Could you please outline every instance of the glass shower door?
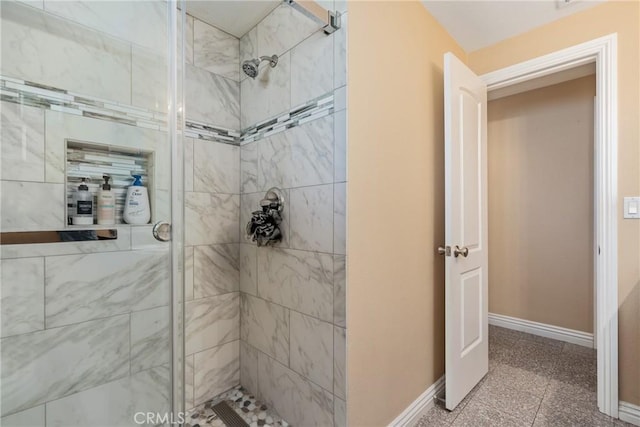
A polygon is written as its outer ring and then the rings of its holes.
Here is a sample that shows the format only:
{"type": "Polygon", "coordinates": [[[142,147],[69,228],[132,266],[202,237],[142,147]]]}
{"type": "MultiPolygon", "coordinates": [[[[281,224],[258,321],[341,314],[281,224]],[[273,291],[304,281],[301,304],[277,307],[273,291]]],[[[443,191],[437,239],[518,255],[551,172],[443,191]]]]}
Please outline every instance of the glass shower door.
{"type": "Polygon", "coordinates": [[[39,1],[0,1],[1,39],[0,93],[1,131],[1,188],[0,387],[1,425],[6,426],[112,426],[163,425],[178,420],[183,406],[182,221],[182,78],[183,50],[180,43],[184,17],[175,1],[39,1]],[[150,221],[126,220],[127,191],[134,181],[133,175],[140,175],[150,206],[150,221]],[[171,223],[171,233],[154,233],[154,223],[171,223]],[[113,195],[113,204],[99,202],[100,191],[113,195]],[[103,186],[107,175],[110,187],[103,186]]]}

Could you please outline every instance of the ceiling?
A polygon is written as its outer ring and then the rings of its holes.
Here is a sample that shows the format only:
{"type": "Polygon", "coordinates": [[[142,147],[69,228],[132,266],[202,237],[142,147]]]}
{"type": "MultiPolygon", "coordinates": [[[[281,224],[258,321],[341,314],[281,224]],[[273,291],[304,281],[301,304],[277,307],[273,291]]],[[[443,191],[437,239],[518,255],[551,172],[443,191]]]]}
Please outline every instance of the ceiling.
{"type": "Polygon", "coordinates": [[[282,0],[256,0],[252,1],[242,0],[225,0],[221,1],[203,0],[187,0],[187,13],[238,38],[244,35],[282,2],[282,0]]]}
{"type": "Polygon", "coordinates": [[[564,17],[584,10],[603,2],[604,0],[571,0],[567,3],[563,0],[516,0],[506,1],[484,0],[421,0],[426,8],[435,18],[452,36],[465,51],[470,52],[489,46],[503,40],[564,17]]]}

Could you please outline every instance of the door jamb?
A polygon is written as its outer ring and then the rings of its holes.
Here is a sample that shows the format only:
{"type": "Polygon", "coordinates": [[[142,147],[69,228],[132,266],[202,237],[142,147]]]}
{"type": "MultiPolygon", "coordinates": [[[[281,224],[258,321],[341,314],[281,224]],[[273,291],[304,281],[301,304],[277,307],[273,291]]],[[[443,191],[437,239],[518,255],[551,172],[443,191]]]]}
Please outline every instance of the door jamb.
{"type": "Polygon", "coordinates": [[[596,68],[595,150],[595,194],[596,208],[594,213],[596,229],[596,252],[594,256],[596,287],[596,311],[595,334],[597,341],[597,393],[599,411],[618,419],[618,285],[617,172],[618,151],[617,146],[618,135],[617,72],[617,35],[615,33],[494,71],[480,76],[487,85],[487,90],[493,90],[586,64],[595,62],[596,68]]]}

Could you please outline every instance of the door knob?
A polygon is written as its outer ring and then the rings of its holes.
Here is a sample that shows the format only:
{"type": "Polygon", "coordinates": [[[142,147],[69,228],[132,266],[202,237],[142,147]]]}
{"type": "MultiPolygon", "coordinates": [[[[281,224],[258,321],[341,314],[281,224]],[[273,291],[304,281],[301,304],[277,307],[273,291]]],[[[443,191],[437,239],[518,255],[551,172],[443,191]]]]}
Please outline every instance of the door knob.
{"type": "Polygon", "coordinates": [[[171,240],[171,224],[163,221],[159,221],[153,226],[152,231],[154,238],[159,241],[166,242],[171,240]]]}
{"type": "Polygon", "coordinates": [[[460,255],[461,255],[466,258],[468,255],[469,251],[467,247],[460,248],[458,245],[456,245],[454,250],[453,251],[455,257],[457,257],[460,255]]]}
{"type": "Polygon", "coordinates": [[[437,248],[438,254],[446,256],[451,256],[451,247],[449,246],[440,246],[437,248]]]}

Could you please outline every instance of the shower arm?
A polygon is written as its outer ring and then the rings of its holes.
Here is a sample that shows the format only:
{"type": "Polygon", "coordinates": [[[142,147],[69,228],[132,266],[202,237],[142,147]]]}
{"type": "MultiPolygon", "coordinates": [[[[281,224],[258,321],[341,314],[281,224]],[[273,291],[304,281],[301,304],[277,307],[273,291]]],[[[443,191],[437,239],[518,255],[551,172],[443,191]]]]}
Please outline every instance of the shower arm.
{"type": "Polygon", "coordinates": [[[287,4],[307,16],[317,21],[323,25],[322,29],[328,36],[337,30],[341,28],[341,14],[336,11],[329,11],[325,9],[313,0],[283,0],[283,3],[287,4]]]}

